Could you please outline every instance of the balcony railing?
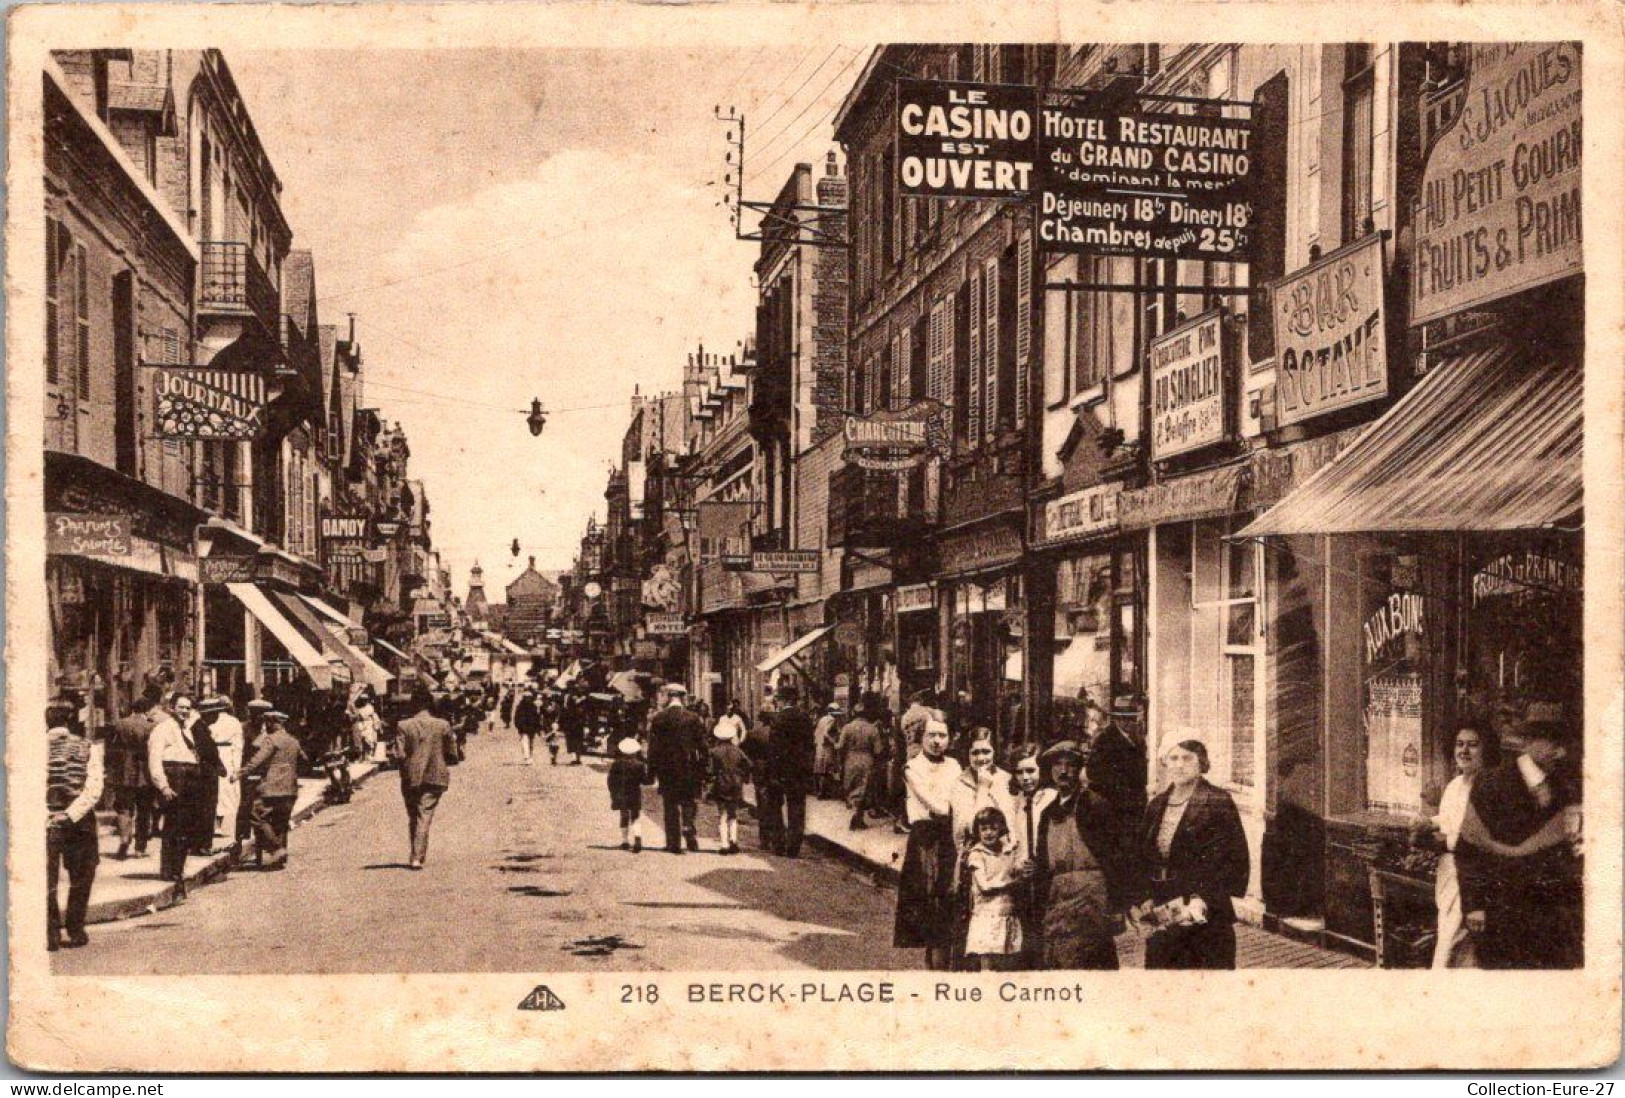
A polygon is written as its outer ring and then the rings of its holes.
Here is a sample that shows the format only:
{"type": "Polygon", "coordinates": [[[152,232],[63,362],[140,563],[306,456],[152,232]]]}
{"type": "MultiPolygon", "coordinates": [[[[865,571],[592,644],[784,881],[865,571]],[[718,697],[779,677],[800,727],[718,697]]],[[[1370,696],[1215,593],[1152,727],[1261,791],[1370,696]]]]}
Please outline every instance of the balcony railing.
{"type": "Polygon", "coordinates": [[[258,319],[267,334],[275,339],[279,326],[280,306],[278,292],[246,243],[211,241],[202,243],[200,307],[204,312],[233,315],[250,315],[258,319]]]}

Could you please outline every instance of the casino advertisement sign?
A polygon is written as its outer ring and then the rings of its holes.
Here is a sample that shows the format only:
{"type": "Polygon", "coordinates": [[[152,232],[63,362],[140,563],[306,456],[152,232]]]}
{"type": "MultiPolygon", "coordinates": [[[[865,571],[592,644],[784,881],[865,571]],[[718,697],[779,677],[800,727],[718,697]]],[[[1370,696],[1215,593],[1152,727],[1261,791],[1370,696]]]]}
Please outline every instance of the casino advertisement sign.
{"type": "Polygon", "coordinates": [[[897,106],[898,183],[901,194],[909,196],[1004,199],[1022,197],[1032,190],[1036,150],[1035,121],[1037,110],[1036,89],[1022,86],[899,79],[896,84],[897,106]]]}
{"type": "Polygon", "coordinates": [[[229,441],[252,441],[260,434],[266,401],[264,376],[239,371],[192,367],[156,366],[147,368],[149,385],[154,399],[154,436],[161,439],[229,441]]]}
{"type": "Polygon", "coordinates": [[[1038,237],[1044,251],[1128,255],[1148,258],[1243,262],[1251,258],[1254,213],[1252,190],[1255,173],[1252,121],[1215,114],[1149,112],[1135,105],[1113,106],[1098,97],[1081,97],[1067,105],[1045,105],[1040,118],[1038,237]]]}

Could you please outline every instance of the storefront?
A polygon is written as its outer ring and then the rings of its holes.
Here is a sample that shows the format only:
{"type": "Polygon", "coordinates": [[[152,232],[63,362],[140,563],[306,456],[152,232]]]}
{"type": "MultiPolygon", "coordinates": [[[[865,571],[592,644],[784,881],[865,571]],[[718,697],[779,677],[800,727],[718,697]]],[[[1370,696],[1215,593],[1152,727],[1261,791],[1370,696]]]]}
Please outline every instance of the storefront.
{"type": "Polygon", "coordinates": [[[146,691],[187,684],[191,681],[195,614],[193,605],[198,575],[192,535],[202,514],[182,500],[77,455],[46,452],[45,498],[47,514],[46,579],[50,612],[49,681],[55,687],[83,692],[92,730],[110,724],[146,691]]]}
{"type": "Polygon", "coordinates": [[[1048,697],[1048,717],[1036,731],[1043,740],[1087,737],[1090,726],[1088,708],[1110,709],[1113,699],[1142,693],[1144,535],[1124,536],[1117,525],[1122,484],[1114,482],[1082,488],[1034,508],[1033,544],[1035,555],[1029,577],[1029,619],[1035,627],[1027,658],[1035,688],[1048,697]]]}
{"type": "Polygon", "coordinates": [[[935,690],[938,683],[938,649],[940,626],[938,621],[936,587],[931,582],[900,584],[891,594],[900,696],[899,705],[906,707],[909,698],[923,690],[935,690]]]}
{"type": "Polygon", "coordinates": [[[967,529],[945,534],[939,543],[940,563],[937,596],[945,669],[945,705],[956,728],[986,727],[993,730],[1001,746],[1021,741],[1026,735],[1021,695],[1023,675],[1024,589],[1020,567],[1025,547],[1019,517],[1004,516],[982,521],[967,529]]]}

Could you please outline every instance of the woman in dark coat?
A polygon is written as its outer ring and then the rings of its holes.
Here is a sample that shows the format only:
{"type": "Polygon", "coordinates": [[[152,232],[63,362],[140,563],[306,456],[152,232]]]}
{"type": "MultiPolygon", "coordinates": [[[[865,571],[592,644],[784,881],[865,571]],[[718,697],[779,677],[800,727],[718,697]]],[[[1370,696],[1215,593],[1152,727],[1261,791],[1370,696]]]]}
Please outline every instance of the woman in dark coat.
{"type": "Polygon", "coordinates": [[[1211,768],[1205,745],[1198,740],[1185,738],[1167,751],[1163,759],[1171,785],[1148,805],[1142,830],[1140,852],[1146,875],[1135,917],[1153,930],[1146,947],[1147,969],[1234,969],[1236,961],[1235,915],[1232,897],[1246,892],[1250,870],[1250,856],[1240,816],[1232,797],[1202,777],[1211,768]]]}

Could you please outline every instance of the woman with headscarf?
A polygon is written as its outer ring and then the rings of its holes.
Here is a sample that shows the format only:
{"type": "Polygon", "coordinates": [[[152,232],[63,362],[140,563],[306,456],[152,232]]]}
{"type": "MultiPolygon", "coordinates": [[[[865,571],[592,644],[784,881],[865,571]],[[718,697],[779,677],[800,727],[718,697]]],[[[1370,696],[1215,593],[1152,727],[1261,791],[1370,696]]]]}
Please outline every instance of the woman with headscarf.
{"type": "Polygon", "coordinates": [[[899,886],[894,933],[895,948],[926,948],[926,966],[934,971],[950,969],[958,926],[955,891],[958,854],[953,835],[952,798],[962,772],[958,762],[947,755],[950,731],[944,721],[930,721],[921,740],[922,752],[905,765],[904,776],[909,832],[899,886]]]}
{"type": "Polygon", "coordinates": [[[1147,969],[1234,969],[1236,960],[1235,915],[1232,897],[1245,893],[1250,871],[1250,857],[1238,809],[1229,793],[1209,783],[1204,776],[1211,767],[1206,747],[1198,738],[1181,738],[1164,753],[1162,761],[1171,784],[1148,805],[1142,828],[1140,854],[1144,874],[1134,918],[1151,932],[1146,944],[1147,969]]]}

